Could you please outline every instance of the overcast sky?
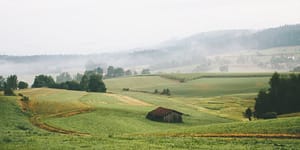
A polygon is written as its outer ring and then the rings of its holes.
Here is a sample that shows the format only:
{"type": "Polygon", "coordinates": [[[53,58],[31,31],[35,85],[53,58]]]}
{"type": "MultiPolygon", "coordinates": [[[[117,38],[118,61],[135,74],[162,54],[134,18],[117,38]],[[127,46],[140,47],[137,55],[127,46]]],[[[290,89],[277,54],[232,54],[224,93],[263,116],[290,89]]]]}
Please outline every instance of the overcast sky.
{"type": "Polygon", "coordinates": [[[206,31],[228,29],[260,29],[270,27],[274,27],[286,24],[293,24],[300,23],[300,0],[104,0],[0,0],[0,54],[20,55],[43,54],[98,53],[104,52],[125,50],[135,48],[150,46],[169,39],[178,38],[206,31]]]}

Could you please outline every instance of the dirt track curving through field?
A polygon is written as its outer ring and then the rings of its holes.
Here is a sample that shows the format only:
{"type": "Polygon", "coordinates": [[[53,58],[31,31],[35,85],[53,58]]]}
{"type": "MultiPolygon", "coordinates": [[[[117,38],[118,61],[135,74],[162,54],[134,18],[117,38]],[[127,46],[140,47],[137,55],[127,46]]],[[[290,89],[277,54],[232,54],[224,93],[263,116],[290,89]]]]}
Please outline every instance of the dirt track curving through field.
{"type": "MultiPolygon", "coordinates": [[[[88,136],[91,134],[76,131],[68,130],[56,127],[48,124],[42,121],[43,116],[39,115],[34,115],[29,119],[32,124],[39,128],[52,132],[60,133],[64,134],[82,136],[88,136]]],[[[83,109],[80,109],[67,112],[63,112],[46,116],[46,118],[49,117],[67,117],[79,114],[93,111],[93,109],[91,108],[87,108],[83,109]]],[[[28,102],[25,102],[20,100],[19,103],[21,107],[22,111],[26,111],[30,110],[29,105],[28,107],[28,102]]]]}

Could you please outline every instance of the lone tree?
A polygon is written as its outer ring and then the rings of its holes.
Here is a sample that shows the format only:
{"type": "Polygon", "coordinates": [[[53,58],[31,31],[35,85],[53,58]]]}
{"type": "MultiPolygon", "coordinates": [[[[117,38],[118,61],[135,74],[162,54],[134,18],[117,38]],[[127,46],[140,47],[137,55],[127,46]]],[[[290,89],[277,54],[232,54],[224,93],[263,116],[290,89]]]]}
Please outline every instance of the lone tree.
{"type": "Polygon", "coordinates": [[[88,91],[95,92],[106,92],[106,88],[104,82],[102,80],[102,76],[97,74],[93,74],[95,75],[91,75],[89,80],[88,83],[88,91]]]}
{"type": "Polygon", "coordinates": [[[244,115],[245,117],[249,119],[250,122],[251,120],[251,118],[253,114],[251,109],[249,107],[245,110],[244,115]]]}
{"type": "Polygon", "coordinates": [[[5,88],[9,88],[14,90],[17,89],[17,84],[18,86],[17,82],[18,84],[17,76],[15,75],[10,75],[7,79],[7,83],[6,81],[7,85],[6,84],[7,87],[5,88]]]}
{"type": "Polygon", "coordinates": [[[18,85],[19,90],[20,89],[24,89],[28,88],[28,83],[24,82],[25,81],[20,81],[18,85]]]}

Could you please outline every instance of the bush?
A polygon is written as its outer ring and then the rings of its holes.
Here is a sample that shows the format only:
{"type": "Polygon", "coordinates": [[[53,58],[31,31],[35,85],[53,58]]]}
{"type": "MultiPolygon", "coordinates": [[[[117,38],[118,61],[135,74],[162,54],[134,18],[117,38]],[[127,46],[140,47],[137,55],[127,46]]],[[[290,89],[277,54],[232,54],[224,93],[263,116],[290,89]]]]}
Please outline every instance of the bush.
{"type": "Polygon", "coordinates": [[[275,112],[267,112],[263,114],[259,117],[261,118],[266,119],[272,119],[277,118],[277,113],[275,112]]]}
{"type": "Polygon", "coordinates": [[[18,125],[16,126],[18,129],[25,130],[29,130],[30,128],[24,125],[18,125]]]}
{"type": "Polygon", "coordinates": [[[129,91],[129,88],[124,88],[121,90],[125,91],[129,91]]]}
{"type": "Polygon", "coordinates": [[[2,142],[9,143],[13,141],[8,137],[5,137],[2,139],[4,141],[2,142]]]}
{"type": "Polygon", "coordinates": [[[170,96],[171,94],[170,95],[170,91],[167,87],[167,89],[163,89],[163,92],[162,90],[161,95],[166,95],[170,96]]]}
{"type": "Polygon", "coordinates": [[[23,95],[24,94],[20,93],[17,95],[23,97],[23,95]]]}
{"type": "Polygon", "coordinates": [[[184,83],[185,81],[185,79],[179,79],[179,80],[180,83],[184,83]]]}
{"type": "Polygon", "coordinates": [[[29,97],[25,96],[23,96],[21,100],[24,101],[29,101],[29,97]]]}

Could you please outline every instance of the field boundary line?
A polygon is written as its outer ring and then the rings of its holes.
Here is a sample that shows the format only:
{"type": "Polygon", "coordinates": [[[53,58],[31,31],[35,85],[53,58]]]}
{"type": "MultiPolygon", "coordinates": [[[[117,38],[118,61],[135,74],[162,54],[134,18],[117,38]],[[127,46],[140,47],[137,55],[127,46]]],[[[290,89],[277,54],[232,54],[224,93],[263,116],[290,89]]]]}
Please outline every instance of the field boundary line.
{"type": "Polygon", "coordinates": [[[210,137],[229,138],[274,138],[285,139],[283,138],[290,139],[300,139],[300,134],[296,134],[278,133],[165,133],[157,134],[153,133],[155,134],[133,134],[131,135],[138,136],[144,136],[163,137],[210,137]]]}

